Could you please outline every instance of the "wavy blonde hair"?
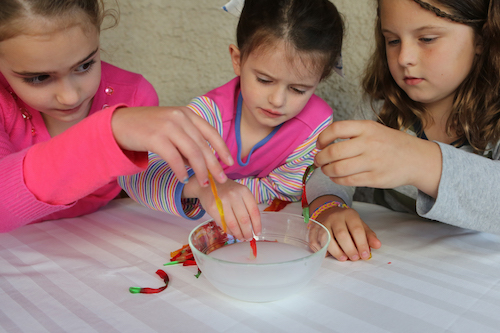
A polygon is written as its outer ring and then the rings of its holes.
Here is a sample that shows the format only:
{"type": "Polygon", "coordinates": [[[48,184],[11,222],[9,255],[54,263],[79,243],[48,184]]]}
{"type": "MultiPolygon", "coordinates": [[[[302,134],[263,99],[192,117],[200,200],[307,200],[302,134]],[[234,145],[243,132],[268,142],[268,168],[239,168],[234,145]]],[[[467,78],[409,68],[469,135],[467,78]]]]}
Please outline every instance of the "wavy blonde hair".
{"type": "MultiPolygon", "coordinates": [[[[459,138],[457,145],[469,143],[477,153],[484,151],[489,143],[495,143],[500,140],[500,0],[433,0],[440,8],[421,0],[413,0],[423,8],[432,11],[439,17],[470,26],[475,32],[477,40],[481,43],[482,51],[474,60],[471,71],[457,89],[454,99],[451,113],[447,121],[446,129],[448,134],[455,133],[459,138]]],[[[390,73],[387,61],[385,47],[385,40],[382,34],[379,10],[378,11],[375,31],[376,49],[369,61],[362,83],[364,90],[370,99],[374,111],[376,101],[383,100],[383,106],[379,113],[379,121],[392,128],[399,129],[407,129],[419,120],[424,126],[432,121],[423,104],[412,100],[406,94],[396,83],[390,73]]]]}

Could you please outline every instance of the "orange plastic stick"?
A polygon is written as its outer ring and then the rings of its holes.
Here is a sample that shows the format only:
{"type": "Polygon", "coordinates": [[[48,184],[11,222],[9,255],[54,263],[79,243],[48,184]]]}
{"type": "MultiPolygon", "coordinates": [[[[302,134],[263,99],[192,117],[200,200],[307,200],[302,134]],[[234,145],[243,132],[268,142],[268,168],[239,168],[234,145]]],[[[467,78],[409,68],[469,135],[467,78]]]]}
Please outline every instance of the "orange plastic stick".
{"type": "Polygon", "coordinates": [[[217,193],[215,182],[212,175],[211,174],[209,170],[208,173],[211,189],[215,198],[217,208],[219,212],[221,220],[221,222],[224,233],[227,233],[227,227],[225,221],[222,203],[217,193]]]}

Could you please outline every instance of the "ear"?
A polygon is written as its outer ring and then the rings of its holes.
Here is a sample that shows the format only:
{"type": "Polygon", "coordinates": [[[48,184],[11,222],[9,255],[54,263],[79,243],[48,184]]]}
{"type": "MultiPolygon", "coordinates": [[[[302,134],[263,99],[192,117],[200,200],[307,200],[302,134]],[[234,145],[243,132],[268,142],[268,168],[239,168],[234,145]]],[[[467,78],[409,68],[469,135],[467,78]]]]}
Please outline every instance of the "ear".
{"type": "Polygon", "coordinates": [[[233,67],[233,68],[235,75],[240,76],[241,72],[241,61],[240,52],[238,48],[238,47],[233,44],[232,43],[229,47],[229,50],[233,67]]]}
{"type": "Polygon", "coordinates": [[[475,47],[476,55],[481,55],[483,51],[483,38],[480,36],[476,36],[475,45],[476,43],[475,47]]]}

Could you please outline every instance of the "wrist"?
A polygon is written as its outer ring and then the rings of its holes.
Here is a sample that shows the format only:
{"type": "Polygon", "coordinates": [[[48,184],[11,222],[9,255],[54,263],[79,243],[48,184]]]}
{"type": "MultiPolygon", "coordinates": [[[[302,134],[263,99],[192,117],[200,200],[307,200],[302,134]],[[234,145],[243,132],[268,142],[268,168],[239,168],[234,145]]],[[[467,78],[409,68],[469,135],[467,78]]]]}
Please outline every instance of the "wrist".
{"type": "Polygon", "coordinates": [[[349,208],[345,203],[338,201],[331,200],[324,203],[320,206],[316,208],[313,212],[310,217],[311,219],[316,220],[318,216],[327,210],[328,210],[332,208],[349,208]]]}
{"type": "Polygon", "coordinates": [[[182,191],[182,198],[198,198],[199,194],[202,189],[199,184],[196,180],[195,177],[191,176],[188,181],[189,182],[185,183],[182,191]]]}

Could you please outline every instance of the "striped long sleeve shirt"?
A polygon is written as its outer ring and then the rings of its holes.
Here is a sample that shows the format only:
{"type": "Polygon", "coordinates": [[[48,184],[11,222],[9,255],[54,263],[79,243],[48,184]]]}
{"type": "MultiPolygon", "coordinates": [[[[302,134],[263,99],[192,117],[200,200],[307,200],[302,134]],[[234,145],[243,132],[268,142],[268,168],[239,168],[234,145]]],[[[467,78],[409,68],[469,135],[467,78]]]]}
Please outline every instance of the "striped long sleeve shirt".
{"type": "MultiPolygon", "coordinates": [[[[233,166],[222,165],[227,177],[248,187],[254,195],[257,203],[269,203],[275,198],[290,201],[299,201],[302,193],[302,177],[305,170],[312,162],[317,151],[316,142],[319,133],[332,122],[332,110],[327,103],[314,94],[302,111],[298,115],[279,126],[267,137],[256,145],[245,158],[240,157],[238,141],[245,139],[240,137],[239,125],[241,109],[238,108],[238,99],[240,98],[239,79],[235,78],[226,84],[200,97],[195,98],[188,106],[196,113],[216,128],[226,143],[235,162],[233,166]]],[[[182,199],[183,185],[176,177],[166,162],[157,155],[150,152],[148,169],[136,175],[119,178],[119,183],[131,198],[150,208],[191,219],[197,219],[204,215],[204,211],[197,199],[182,199]]],[[[193,171],[188,169],[191,176],[193,171]]]]}

